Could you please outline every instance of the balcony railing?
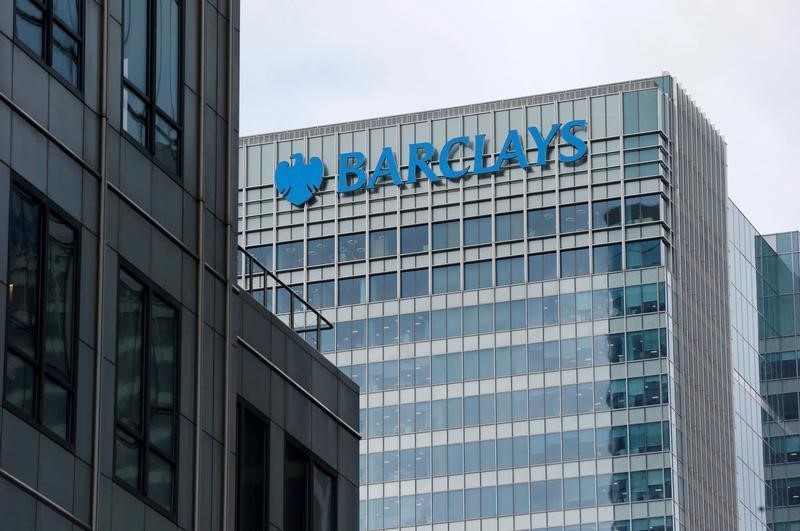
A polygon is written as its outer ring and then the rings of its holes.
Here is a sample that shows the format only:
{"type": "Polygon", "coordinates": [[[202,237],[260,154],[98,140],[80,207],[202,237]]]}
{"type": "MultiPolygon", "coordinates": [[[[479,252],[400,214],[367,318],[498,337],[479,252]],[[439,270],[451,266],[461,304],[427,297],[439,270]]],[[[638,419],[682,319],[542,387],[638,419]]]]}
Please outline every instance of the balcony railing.
{"type": "Polygon", "coordinates": [[[290,327],[314,347],[320,351],[321,331],[333,329],[333,324],[308,302],[294,291],[256,258],[243,247],[238,246],[237,263],[238,270],[237,281],[241,289],[247,292],[271,312],[275,314],[290,327]],[[279,308],[273,308],[273,293],[276,297],[276,305],[281,304],[279,308]]]}

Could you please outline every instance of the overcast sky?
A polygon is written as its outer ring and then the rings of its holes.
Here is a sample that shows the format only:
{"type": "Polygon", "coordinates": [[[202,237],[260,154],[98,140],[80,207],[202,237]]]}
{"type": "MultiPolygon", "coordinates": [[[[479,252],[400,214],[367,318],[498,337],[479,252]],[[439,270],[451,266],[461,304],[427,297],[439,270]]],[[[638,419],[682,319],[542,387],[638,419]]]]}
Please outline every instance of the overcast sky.
{"type": "Polygon", "coordinates": [[[727,140],[729,194],[762,233],[800,229],[800,26],[800,2],[796,0],[642,1],[583,0],[570,2],[522,0],[488,1],[466,0],[242,0],[241,45],[241,135],[247,135],[509,98],[658,75],[664,70],[673,74],[727,140]]]}

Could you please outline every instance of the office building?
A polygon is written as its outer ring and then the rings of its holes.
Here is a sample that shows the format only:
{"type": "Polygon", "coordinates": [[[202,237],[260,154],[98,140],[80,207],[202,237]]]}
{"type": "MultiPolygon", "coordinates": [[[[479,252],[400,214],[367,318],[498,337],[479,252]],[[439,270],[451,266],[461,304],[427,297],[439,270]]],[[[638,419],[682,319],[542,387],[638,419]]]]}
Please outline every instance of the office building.
{"type": "MultiPolygon", "coordinates": [[[[335,331],[323,332],[319,349],[360,386],[360,528],[592,530],[736,529],[739,511],[729,308],[726,165],[726,143],[673,77],[665,76],[508,100],[247,137],[240,141],[239,242],[335,323],[335,331]]],[[[286,290],[266,287],[258,297],[287,320],[286,290]]]]}
{"type": "Polygon", "coordinates": [[[238,129],[238,0],[179,1],[1,0],[0,5],[0,255],[0,398],[0,528],[11,530],[264,530],[354,529],[357,525],[357,387],[238,284],[235,205],[238,129]]]}

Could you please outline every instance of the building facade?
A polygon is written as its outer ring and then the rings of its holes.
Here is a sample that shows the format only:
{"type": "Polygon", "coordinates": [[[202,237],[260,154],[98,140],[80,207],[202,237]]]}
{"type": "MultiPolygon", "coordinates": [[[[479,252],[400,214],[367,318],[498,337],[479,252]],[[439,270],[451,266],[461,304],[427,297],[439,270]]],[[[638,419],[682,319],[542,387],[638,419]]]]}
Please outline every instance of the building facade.
{"type": "MultiPolygon", "coordinates": [[[[543,95],[243,138],[240,143],[239,242],[296,292],[303,295],[336,325],[321,337],[319,349],[360,387],[360,529],[520,529],[578,531],[697,529],[737,530],[742,506],[758,512],[758,498],[737,504],[736,415],[734,411],[729,303],[726,167],[725,142],[671,76],[665,76],[543,95]]],[[[283,319],[303,322],[304,315],[288,308],[285,289],[265,286],[258,296],[283,319]]]]}
{"type": "Polygon", "coordinates": [[[354,529],[357,525],[357,387],[238,284],[236,268],[236,193],[238,125],[238,0],[180,1],[0,0],[0,339],[3,351],[0,373],[0,528],[12,530],[354,529]]]}

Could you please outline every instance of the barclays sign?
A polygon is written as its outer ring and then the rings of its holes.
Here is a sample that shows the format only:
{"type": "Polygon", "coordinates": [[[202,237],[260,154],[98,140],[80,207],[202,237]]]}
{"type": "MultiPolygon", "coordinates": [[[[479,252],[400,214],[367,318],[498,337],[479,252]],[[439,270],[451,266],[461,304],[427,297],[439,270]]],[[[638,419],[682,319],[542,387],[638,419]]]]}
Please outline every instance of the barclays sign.
{"type": "MultiPolygon", "coordinates": [[[[479,175],[497,173],[505,163],[515,163],[525,170],[531,166],[522,144],[521,136],[517,130],[509,130],[493,165],[484,166],[483,156],[486,135],[478,134],[473,137],[461,136],[448,139],[439,151],[431,142],[413,143],[408,148],[408,177],[403,181],[395,154],[390,147],[384,147],[369,175],[366,166],[366,156],[360,152],[341,153],[338,160],[339,174],[337,180],[337,193],[350,193],[363,189],[372,189],[380,179],[390,179],[397,186],[416,183],[418,175],[437,183],[440,178],[458,180],[468,175],[479,175]],[[454,170],[449,159],[450,153],[458,146],[472,146],[476,155],[474,165],[454,170]],[[438,175],[432,163],[438,152],[438,175]]],[[[312,198],[321,185],[324,172],[322,161],[316,156],[304,163],[302,154],[292,154],[292,165],[285,161],[279,163],[275,172],[276,191],[295,206],[301,206],[312,198]]],[[[547,149],[559,133],[563,142],[575,147],[574,153],[569,155],[558,152],[558,161],[564,163],[574,163],[585,157],[587,152],[586,142],[575,136],[575,131],[586,128],[587,120],[574,120],[563,124],[553,123],[546,135],[536,127],[528,127],[527,131],[537,148],[537,158],[533,165],[543,166],[547,164],[547,149]]]]}

